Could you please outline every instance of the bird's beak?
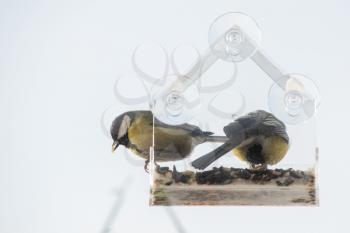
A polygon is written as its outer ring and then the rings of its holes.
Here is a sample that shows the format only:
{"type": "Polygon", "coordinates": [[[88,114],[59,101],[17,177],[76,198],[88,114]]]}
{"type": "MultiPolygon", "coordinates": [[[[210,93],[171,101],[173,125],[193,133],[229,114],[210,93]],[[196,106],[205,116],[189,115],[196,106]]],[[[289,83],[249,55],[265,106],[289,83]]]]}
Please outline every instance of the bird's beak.
{"type": "Polygon", "coordinates": [[[114,152],[117,148],[119,144],[118,141],[114,141],[112,145],[112,152],[114,152]]]}

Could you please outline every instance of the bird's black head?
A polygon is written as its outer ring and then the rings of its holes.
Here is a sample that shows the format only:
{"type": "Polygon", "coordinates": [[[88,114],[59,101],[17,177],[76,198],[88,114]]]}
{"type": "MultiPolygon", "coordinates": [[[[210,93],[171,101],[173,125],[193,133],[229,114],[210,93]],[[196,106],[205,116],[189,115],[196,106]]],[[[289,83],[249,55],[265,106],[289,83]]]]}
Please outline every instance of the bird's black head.
{"type": "Polygon", "coordinates": [[[129,142],[128,135],[128,130],[135,116],[136,115],[132,112],[126,112],[115,118],[115,119],[112,123],[112,125],[110,131],[113,140],[112,151],[115,151],[119,145],[122,145],[127,146],[129,142]]]}

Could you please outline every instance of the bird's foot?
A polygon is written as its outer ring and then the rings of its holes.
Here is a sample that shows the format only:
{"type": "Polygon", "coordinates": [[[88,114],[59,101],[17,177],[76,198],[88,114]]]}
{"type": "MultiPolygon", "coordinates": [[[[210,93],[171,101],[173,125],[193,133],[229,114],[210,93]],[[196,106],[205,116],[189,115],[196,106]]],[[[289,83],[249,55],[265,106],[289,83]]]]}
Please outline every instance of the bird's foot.
{"type": "Polygon", "coordinates": [[[148,158],[145,162],[144,169],[146,172],[147,173],[149,173],[149,164],[150,160],[148,158]]]}
{"type": "MultiPolygon", "coordinates": [[[[144,169],[148,174],[149,172],[149,165],[150,161],[148,158],[145,162],[144,169]]],[[[154,161],[156,171],[160,170],[161,166],[160,168],[160,165],[159,165],[155,162],[154,161]]]]}
{"type": "Polygon", "coordinates": [[[267,169],[267,164],[250,164],[250,170],[259,172],[266,171],[267,169]]]}

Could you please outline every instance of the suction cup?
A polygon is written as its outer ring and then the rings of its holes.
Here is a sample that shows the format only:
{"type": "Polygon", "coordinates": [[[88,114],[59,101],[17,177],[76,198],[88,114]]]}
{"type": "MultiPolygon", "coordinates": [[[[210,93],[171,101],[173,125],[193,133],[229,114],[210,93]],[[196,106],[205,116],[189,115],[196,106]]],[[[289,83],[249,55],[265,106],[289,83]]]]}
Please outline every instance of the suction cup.
{"type": "Polygon", "coordinates": [[[259,27],[255,20],[249,16],[243,13],[237,12],[231,12],[220,16],[213,22],[209,29],[208,36],[208,41],[212,52],[220,58],[227,61],[233,62],[237,62],[242,61],[252,56],[256,51],[261,40],[261,32],[259,27]]]}
{"type": "Polygon", "coordinates": [[[198,82],[194,83],[184,90],[184,91],[174,86],[174,82],[181,82],[181,79],[186,79],[186,76],[170,75],[162,81],[162,86],[155,84],[151,91],[151,101],[150,103],[152,112],[157,119],[165,123],[173,125],[177,125],[181,124],[186,123],[193,118],[195,114],[199,111],[200,107],[200,96],[198,88],[198,82]]]}
{"type": "Polygon", "coordinates": [[[320,103],[320,97],[318,88],[312,80],[303,75],[299,74],[289,74],[282,77],[278,82],[273,84],[269,90],[268,99],[268,104],[270,109],[275,116],[286,123],[291,124],[297,124],[305,122],[309,119],[315,114],[320,103]]]}

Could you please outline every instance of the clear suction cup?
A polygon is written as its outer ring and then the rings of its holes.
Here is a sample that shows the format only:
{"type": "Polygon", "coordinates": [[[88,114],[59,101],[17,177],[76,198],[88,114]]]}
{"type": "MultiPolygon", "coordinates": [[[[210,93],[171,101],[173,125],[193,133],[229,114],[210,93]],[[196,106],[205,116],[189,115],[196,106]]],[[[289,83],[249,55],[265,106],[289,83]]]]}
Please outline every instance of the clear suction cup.
{"type": "Polygon", "coordinates": [[[208,36],[208,41],[212,52],[220,58],[227,61],[234,62],[238,62],[246,59],[252,56],[256,51],[260,43],[261,39],[261,32],[259,27],[257,23],[254,19],[247,15],[243,13],[237,12],[231,12],[220,16],[213,22],[209,29],[208,36]]]}
{"type": "Polygon", "coordinates": [[[200,96],[197,82],[194,83],[184,90],[183,90],[178,86],[174,86],[174,82],[181,82],[181,79],[186,79],[185,76],[170,75],[163,80],[161,85],[155,84],[151,91],[151,100],[150,104],[153,113],[156,118],[161,121],[168,124],[175,125],[186,123],[193,118],[195,114],[199,111],[200,107],[200,96]]]}
{"type": "Polygon", "coordinates": [[[318,88],[312,80],[300,74],[289,74],[284,76],[276,83],[272,85],[269,91],[268,100],[268,104],[270,109],[278,118],[286,123],[291,124],[296,124],[304,122],[311,118],[315,114],[320,103],[320,97],[318,88]]]}

